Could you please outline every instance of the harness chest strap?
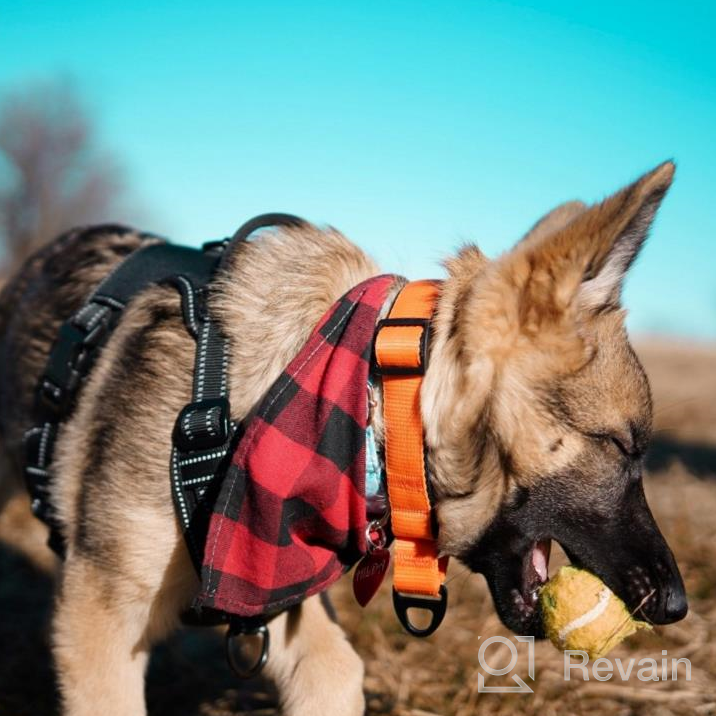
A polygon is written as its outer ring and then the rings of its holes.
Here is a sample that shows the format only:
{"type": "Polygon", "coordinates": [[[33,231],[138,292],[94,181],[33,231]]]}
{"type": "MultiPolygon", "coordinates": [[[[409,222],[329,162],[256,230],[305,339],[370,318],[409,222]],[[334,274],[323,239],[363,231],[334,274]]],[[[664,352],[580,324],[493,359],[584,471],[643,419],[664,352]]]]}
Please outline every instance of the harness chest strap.
{"type": "Polygon", "coordinates": [[[387,483],[393,533],[395,537],[394,556],[394,600],[398,616],[408,631],[419,636],[426,636],[437,628],[445,611],[447,595],[444,584],[448,557],[438,557],[436,534],[427,478],[422,419],[420,409],[420,389],[427,362],[429,328],[440,286],[439,282],[426,280],[409,283],[401,290],[387,318],[379,323],[375,344],[376,366],[382,377],[387,483]],[[411,607],[420,607],[433,612],[432,622],[427,629],[418,629],[409,622],[406,610],[411,607]]]}

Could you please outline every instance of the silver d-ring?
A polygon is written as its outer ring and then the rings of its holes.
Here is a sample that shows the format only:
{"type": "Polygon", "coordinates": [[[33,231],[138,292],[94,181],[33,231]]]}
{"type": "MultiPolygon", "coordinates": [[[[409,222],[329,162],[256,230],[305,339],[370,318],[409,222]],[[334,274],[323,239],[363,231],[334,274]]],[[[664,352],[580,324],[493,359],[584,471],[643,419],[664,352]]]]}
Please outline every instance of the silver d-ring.
{"type": "Polygon", "coordinates": [[[266,664],[269,654],[269,632],[265,623],[247,627],[242,625],[231,625],[226,634],[226,656],[228,664],[237,677],[241,679],[249,679],[258,675],[266,664]],[[260,655],[251,667],[247,668],[240,662],[236,647],[238,639],[245,636],[258,636],[262,638],[260,655]]]}
{"type": "Polygon", "coordinates": [[[366,526],[365,533],[366,544],[369,553],[374,553],[375,551],[385,549],[387,542],[387,535],[385,529],[385,525],[387,521],[386,515],[379,520],[373,520],[366,526]],[[376,539],[373,539],[373,534],[376,534],[376,539]]]}

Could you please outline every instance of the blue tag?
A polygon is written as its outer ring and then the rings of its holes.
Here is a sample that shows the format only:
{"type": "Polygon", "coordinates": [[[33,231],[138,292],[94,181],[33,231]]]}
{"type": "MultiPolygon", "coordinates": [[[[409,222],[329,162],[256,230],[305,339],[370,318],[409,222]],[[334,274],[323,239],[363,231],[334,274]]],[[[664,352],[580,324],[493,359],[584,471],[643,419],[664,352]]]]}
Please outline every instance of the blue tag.
{"type": "Polygon", "coordinates": [[[384,465],[378,453],[373,427],[369,424],[366,429],[366,478],[365,485],[367,514],[372,517],[381,516],[386,512],[388,505],[386,491],[386,478],[384,465]]]}

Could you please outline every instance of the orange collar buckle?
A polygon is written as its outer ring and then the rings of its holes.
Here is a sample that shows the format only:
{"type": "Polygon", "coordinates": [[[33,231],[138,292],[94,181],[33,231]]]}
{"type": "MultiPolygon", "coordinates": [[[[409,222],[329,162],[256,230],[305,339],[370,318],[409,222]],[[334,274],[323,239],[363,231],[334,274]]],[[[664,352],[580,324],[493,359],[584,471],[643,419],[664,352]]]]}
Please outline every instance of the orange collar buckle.
{"type": "Polygon", "coordinates": [[[399,621],[411,635],[422,637],[432,634],[441,623],[447,609],[447,590],[444,583],[448,557],[438,557],[436,533],[429,493],[420,405],[420,390],[427,363],[429,329],[440,286],[440,282],[427,280],[408,283],[399,293],[387,318],[378,324],[375,342],[376,370],[382,376],[387,485],[394,539],[393,603],[399,621]],[[430,622],[424,629],[412,623],[408,614],[411,608],[430,612],[430,622]]]}

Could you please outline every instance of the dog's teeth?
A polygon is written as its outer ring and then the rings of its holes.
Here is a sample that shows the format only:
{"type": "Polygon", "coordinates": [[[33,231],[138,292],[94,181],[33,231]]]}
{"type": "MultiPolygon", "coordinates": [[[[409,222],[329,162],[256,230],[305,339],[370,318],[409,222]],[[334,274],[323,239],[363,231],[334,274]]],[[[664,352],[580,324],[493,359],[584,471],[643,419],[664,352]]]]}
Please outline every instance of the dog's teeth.
{"type": "Polygon", "coordinates": [[[536,543],[532,550],[531,559],[532,565],[537,575],[542,582],[546,582],[548,578],[548,566],[551,543],[550,540],[543,540],[536,543]]]}

